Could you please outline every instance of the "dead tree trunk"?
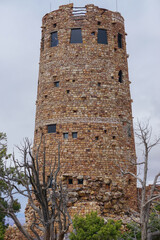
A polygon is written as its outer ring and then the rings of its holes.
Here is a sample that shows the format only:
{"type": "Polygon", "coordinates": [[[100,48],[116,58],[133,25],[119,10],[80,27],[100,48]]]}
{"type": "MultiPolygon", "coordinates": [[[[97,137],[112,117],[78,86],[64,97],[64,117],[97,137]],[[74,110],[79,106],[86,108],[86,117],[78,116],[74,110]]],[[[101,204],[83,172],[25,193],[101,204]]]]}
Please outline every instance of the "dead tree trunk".
{"type": "Polygon", "coordinates": [[[8,193],[6,190],[6,196],[3,196],[8,200],[9,204],[6,209],[3,205],[3,211],[12,218],[19,229],[28,240],[40,240],[42,235],[45,240],[61,240],[64,238],[64,234],[68,231],[71,221],[67,208],[67,203],[68,199],[67,194],[67,189],[63,188],[62,184],[58,180],[58,176],[60,169],[60,143],[56,142],[58,153],[57,157],[53,162],[52,159],[46,161],[45,137],[42,133],[38,147],[34,146],[34,151],[32,152],[31,144],[27,138],[24,142],[24,145],[19,149],[23,155],[23,162],[17,161],[13,155],[14,172],[13,167],[11,168],[6,167],[5,175],[0,175],[0,181],[3,181],[8,187],[8,193]],[[29,199],[29,204],[33,211],[33,219],[30,227],[32,234],[26,231],[20,223],[17,218],[13,211],[14,197],[16,193],[17,193],[29,199]]]}
{"type": "Polygon", "coordinates": [[[160,194],[154,195],[155,190],[158,179],[160,176],[160,172],[155,176],[151,191],[149,195],[148,196],[147,189],[147,181],[148,171],[149,153],[153,147],[154,147],[160,143],[160,138],[157,138],[152,144],[151,141],[152,130],[149,126],[149,123],[145,124],[142,124],[138,122],[138,127],[135,133],[140,142],[139,144],[143,146],[144,148],[144,159],[142,162],[138,163],[132,163],[131,161],[131,164],[136,165],[143,165],[143,177],[142,179],[136,175],[131,172],[126,171],[125,169],[121,169],[122,174],[125,175],[129,174],[137,179],[141,185],[141,189],[140,206],[140,218],[141,236],[141,240],[147,240],[148,230],[148,225],[150,214],[151,203],[156,199],[160,198],[160,194]]]}

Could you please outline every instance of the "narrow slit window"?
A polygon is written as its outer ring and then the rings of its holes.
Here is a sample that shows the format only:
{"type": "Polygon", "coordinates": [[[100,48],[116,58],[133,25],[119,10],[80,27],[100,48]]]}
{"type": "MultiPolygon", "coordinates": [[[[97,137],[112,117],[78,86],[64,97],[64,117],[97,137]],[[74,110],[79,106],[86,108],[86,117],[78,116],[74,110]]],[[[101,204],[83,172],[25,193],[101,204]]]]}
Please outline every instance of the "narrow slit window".
{"type": "Polygon", "coordinates": [[[43,52],[44,48],[44,37],[42,37],[41,44],[41,49],[43,52]]]}
{"type": "Polygon", "coordinates": [[[78,179],[78,184],[83,184],[83,179],[78,179]]]}
{"type": "Polygon", "coordinates": [[[56,124],[52,124],[47,126],[48,130],[48,133],[56,133],[56,124]]]}
{"type": "Polygon", "coordinates": [[[72,138],[76,139],[77,137],[77,132],[72,132],[72,138]]]}
{"type": "Polygon", "coordinates": [[[118,47],[121,48],[122,48],[122,34],[118,33],[118,47]]]}
{"type": "Polygon", "coordinates": [[[118,74],[119,82],[122,83],[123,81],[123,74],[121,69],[118,74]]]}
{"type": "Polygon", "coordinates": [[[51,35],[51,47],[54,47],[58,45],[58,36],[57,32],[52,32],[51,35]]]}
{"type": "Polygon", "coordinates": [[[81,28],[77,28],[75,29],[71,29],[71,36],[70,43],[82,43],[83,42],[82,39],[82,35],[81,28]]]}
{"type": "Polygon", "coordinates": [[[48,186],[49,184],[48,188],[52,188],[53,186],[53,178],[52,178],[49,176],[47,176],[48,186]]]}
{"type": "Polygon", "coordinates": [[[128,137],[131,137],[131,126],[129,124],[127,128],[128,137]]]}
{"type": "Polygon", "coordinates": [[[131,182],[131,179],[128,179],[128,183],[130,186],[131,182]]]}
{"type": "Polygon", "coordinates": [[[98,43],[103,44],[108,44],[107,35],[107,31],[104,29],[98,29],[98,40],[97,38],[98,43]]]}
{"type": "Polygon", "coordinates": [[[64,139],[68,139],[68,133],[63,133],[63,137],[64,139]]]}

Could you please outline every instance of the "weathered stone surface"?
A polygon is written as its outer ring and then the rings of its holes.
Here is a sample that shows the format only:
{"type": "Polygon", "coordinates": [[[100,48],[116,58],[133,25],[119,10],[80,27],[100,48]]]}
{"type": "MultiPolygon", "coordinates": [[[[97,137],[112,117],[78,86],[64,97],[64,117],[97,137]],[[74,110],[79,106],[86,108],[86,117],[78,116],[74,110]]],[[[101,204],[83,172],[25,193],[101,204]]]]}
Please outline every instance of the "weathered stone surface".
{"type": "Polygon", "coordinates": [[[112,207],[113,205],[110,200],[109,202],[104,204],[104,208],[107,209],[113,208],[112,207]]]}
{"type": "Polygon", "coordinates": [[[79,199],[75,198],[71,198],[70,197],[69,202],[74,203],[79,199]]]}
{"type": "Polygon", "coordinates": [[[104,183],[106,184],[110,184],[111,183],[111,179],[106,177],[104,179],[104,183]]]}
{"type": "Polygon", "coordinates": [[[79,197],[80,195],[81,197],[86,195],[86,192],[84,191],[80,191],[79,193],[79,197]]]}
{"type": "Polygon", "coordinates": [[[133,137],[131,102],[129,84],[124,24],[124,18],[118,13],[99,8],[91,4],[86,6],[86,12],[83,17],[76,18],[73,14],[73,5],[69,4],[61,7],[57,10],[47,14],[43,17],[42,26],[42,36],[38,88],[36,111],[36,120],[35,127],[34,146],[39,144],[42,129],[45,135],[47,152],[46,159],[54,159],[57,154],[57,140],[61,141],[61,174],[63,177],[63,184],[67,185],[69,189],[69,198],[79,200],[82,206],[84,201],[94,201],[101,207],[103,213],[103,205],[110,201],[114,204],[118,204],[123,197],[127,206],[134,208],[136,196],[136,181],[132,179],[127,187],[128,182],[126,177],[126,182],[121,176],[118,164],[126,167],[135,173],[136,169],[129,165],[130,158],[135,159],[134,136],[133,137]],[[78,27],[82,32],[82,43],[78,43],[74,44],[70,43],[71,30],[78,27]],[[105,29],[107,32],[107,44],[98,43],[98,29],[105,29]],[[57,46],[51,47],[51,32],[57,32],[58,40],[57,46]],[[51,124],[56,124],[56,129],[55,133],[48,133],[47,126],[51,124]],[[118,34],[120,33],[122,37],[122,47],[118,46],[118,34]],[[75,131],[77,133],[76,140],[72,135],[75,131]],[[119,77],[120,70],[122,73],[122,82],[119,77]],[[64,139],[64,133],[68,133],[68,138],[64,139]],[[69,179],[72,179],[73,184],[69,184],[69,179]],[[129,200],[124,199],[125,194],[129,200]]]}
{"type": "Polygon", "coordinates": [[[71,198],[78,197],[78,193],[76,192],[68,192],[68,197],[71,198]]]}
{"type": "Polygon", "coordinates": [[[118,192],[114,193],[114,194],[113,198],[117,198],[116,199],[121,197],[123,194],[121,192],[118,192]]]}

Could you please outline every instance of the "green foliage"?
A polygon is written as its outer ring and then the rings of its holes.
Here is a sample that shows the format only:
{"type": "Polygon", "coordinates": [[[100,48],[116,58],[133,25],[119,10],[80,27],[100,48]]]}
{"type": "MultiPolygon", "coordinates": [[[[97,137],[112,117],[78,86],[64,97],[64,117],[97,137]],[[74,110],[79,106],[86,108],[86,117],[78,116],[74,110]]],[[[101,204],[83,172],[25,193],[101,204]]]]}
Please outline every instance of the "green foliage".
{"type": "MultiPolygon", "coordinates": [[[[6,134],[0,132],[0,173],[2,177],[4,174],[4,162],[3,164],[4,159],[7,159],[7,149],[6,138],[6,134]]],[[[0,209],[0,240],[3,240],[4,239],[5,227],[6,229],[5,222],[5,214],[3,213],[1,207],[0,209]]],[[[3,206],[7,207],[7,203],[2,197],[2,193],[5,191],[6,187],[6,183],[5,185],[4,181],[0,180],[0,202],[3,206]]]]}
{"type": "MultiPolygon", "coordinates": [[[[15,170],[13,167],[11,167],[7,169],[4,164],[6,159],[10,158],[12,156],[9,154],[7,154],[7,139],[6,134],[0,132],[0,201],[1,205],[0,212],[0,240],[3,240],[6,227],[7,227],[5,224],[5,216],[6,216],[2,209],[2,206],[6,208],[7,210],[8,206],[8,202],[1,196],[4,196],[7,191],[8,187],[7,183],[3,180],[7,170],[7,174],[11,174],[14,178],[15,170]]],[[[21,206],[17,199],[16,198],[13,202],[12,206],[11,206],[14,212],[18,212],[21,206]]]]}
{"type": "MultiPolygon", "coordinates": [[[[149,226],[149,231],[152,232],[160,231],[160,204],[159,204],[155,206],[152,210],[151,215],[150,213],[149,226]]],[[[158,237],[154,237],[154,240],[158,240],[159,239],[159,235],[158,237]]]]}
{"type": "Polygon", "coordinates": [[[18,201],[18,199],[17,199],[15,200],[14,201],[12,206],[14,211],[14,212],[18,212],[20,210],[21,206],[21,205],[18,201]]]}
{"type": "Polygon", "coordinates": [[[0,222],[0,240],[3,240],[4,239],[5,227],[3,223],[4,222],[0,222]]]}
{"type": "MultiPolygon", "coordinates": [[[[148,232],[153,232],[160,231],[160,204],[152,208],[152,211],[150,215],[148,227],[148,232]]],[[[133,222],[127,225],[128,230],[123,234],[121,239],[126,240],[131,240],[135,239],[137,240],[141,240],[141,230],[139,225],[133,222]]],[[[159,240],[159,235],[157,238],[156,236],[152,239],[157,240],[159,240]]]]}
{"type": "Polygon", "coordinates": [[[132,222],[127,225],[127,230],[123,235],[122,233],[121,239],[126,240],[131,240],[135,239],[137,240],[141,240],[141,235],[140,226],[134,222],[132,222]]]}
{"type": "Polygon", "coordinates": [[[96,212],[90,212],[92,213],[86,215],[85,217],[79,216],[75,216],[73,223],[74,231],[77,233],[72,232],[70,235],[70,240],[117,240],[120,235],[121,221],[117,221],[109,220],[108,221],[105,225],[104,220],[104,219],[98,216],[96,212]]]}

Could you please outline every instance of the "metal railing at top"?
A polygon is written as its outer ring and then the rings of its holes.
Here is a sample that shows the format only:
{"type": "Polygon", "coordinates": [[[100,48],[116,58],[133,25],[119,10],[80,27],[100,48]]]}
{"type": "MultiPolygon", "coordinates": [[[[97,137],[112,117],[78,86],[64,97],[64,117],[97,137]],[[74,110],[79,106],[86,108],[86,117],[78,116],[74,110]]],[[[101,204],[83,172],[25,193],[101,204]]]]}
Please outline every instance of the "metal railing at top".
{"type": "Polygon", "coordinates": [[[72,12],[73,16],[77,17],[81,16],[85,16],[86,12],[86,8],[84,7],[73,7],[73,11],[72,12]]]}

